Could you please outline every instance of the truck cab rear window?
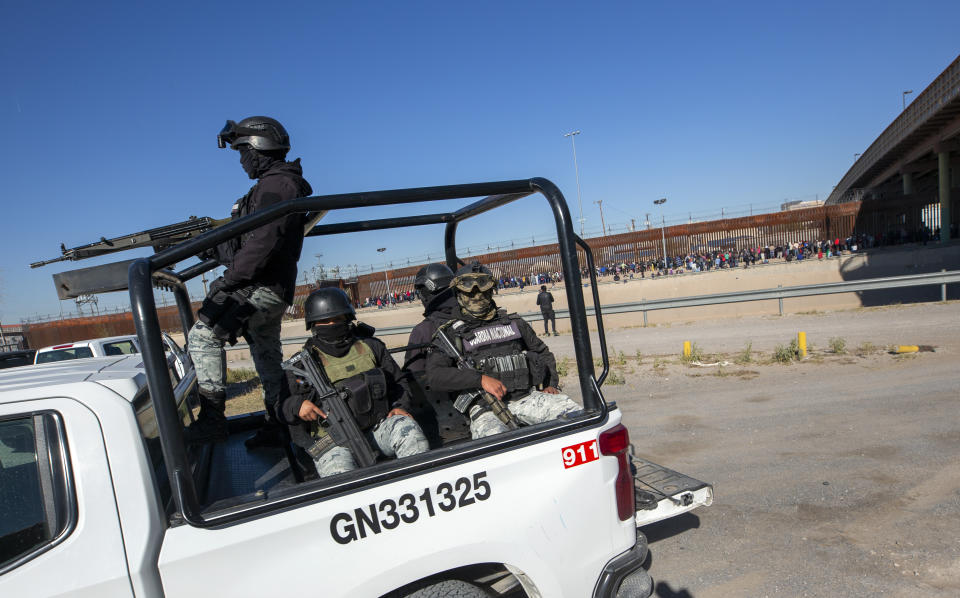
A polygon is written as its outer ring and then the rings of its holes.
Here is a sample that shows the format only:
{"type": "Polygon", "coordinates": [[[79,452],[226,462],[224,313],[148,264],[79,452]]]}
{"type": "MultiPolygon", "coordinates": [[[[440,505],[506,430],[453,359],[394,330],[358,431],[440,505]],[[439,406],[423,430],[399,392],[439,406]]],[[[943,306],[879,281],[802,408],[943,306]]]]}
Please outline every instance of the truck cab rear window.
{"type": "Polygon", "coordinates": [[[81,346],[44,352],[37,355],[37,362],[38,364],[55,362],[76,359],[93,357],[93,352],[88,346],[81,346]]]}
{"type": "Polygon", "coordinates": [[[137,349],[131,340],[126,340],[124,341],[120,341],[103,344],[104,353],[106,356],[125,355],[138,353],[137,349]]]}

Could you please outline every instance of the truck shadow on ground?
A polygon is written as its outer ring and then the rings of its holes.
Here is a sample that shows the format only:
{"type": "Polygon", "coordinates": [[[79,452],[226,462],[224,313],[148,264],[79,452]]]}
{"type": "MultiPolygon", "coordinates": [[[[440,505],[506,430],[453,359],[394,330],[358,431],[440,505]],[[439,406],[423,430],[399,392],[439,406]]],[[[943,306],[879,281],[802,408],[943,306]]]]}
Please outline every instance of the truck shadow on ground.
{"type": "MultiPolygon", "coordinates": [[[[700,528],[700,518],[692,513],[686,513],[660,522],[644,526],[641,530],[647,538],[649,545],[677,535],[691,529],[700,528]]],[[[693,598],[693,594],[685,588],[679,588],[675,590],[667,582],[661,581],[655,584],[653,596],[660,598],[693,598]]],[[[654,555],[652,551],[647,553],[647,558],[643,566],[649,571],[653,563],[654,555]]]]}
{"type": "Polygon", "coordinates": [[[667,582],[660,582],[655,585],[654,596],[661,598],[693,598],[693,595],[687,590],[682,588],[674,591],[667,582]]]}
{"type": "Polygon", "coordinates": [[[649,544],[672,537],[691,529],[695,529],[700,527],[700,520],[698,516],[691,513],[686,513],[681,515],[659,522],[644,526],[641,530],[647,538],[649,544]]]}

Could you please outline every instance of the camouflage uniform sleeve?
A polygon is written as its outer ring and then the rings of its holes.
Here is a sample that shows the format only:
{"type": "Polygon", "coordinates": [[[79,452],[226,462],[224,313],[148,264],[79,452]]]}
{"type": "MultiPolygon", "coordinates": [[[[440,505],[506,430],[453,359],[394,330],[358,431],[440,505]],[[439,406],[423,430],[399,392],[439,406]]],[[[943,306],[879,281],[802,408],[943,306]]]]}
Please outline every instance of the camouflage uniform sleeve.
{"type": "Polygon", "coordinates": [[[521,318],[517,317],[515,320],[528,352],[535,354],[541,365],[545,371],[543,381],[535,380],[536,384],[543,384],[546,386],[556,387],[559,382],[555,357],[546,344],[540,338],[529,324],[521,318]]]}
{"type": "Polygon", "coordinates": [[[378,366],[384,373],[387,381],[388,391],[388,398],[392,408],[399,408],[409,412],[412,404],[412,394],[409,387],[409,373],[401,370],[387,349],[383,342],[375,338],[363,339],[374,352],[378,366]]]}

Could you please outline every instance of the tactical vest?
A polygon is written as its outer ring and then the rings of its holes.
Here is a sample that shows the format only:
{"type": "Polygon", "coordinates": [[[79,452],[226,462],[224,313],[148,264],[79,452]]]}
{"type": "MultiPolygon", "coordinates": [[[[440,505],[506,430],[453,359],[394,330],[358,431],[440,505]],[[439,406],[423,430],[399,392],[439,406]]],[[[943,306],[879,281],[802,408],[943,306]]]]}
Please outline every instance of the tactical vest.
{"type": "Polygon", "coordinates": [[[455,320],[445,327],[445,331],[468,361],[472,361],[477,370],[501,381],[507,388],[508,392],[529,390],[533,385],[525,344],[518,326],[519,316],[515,314],[507,315],[498,315],[493,320],[468,327],[462,320],[455,320]]]}
{"type": "Polygon", "coordinates": [[[311,343],[309,347],[312,353],[324,370],[333,386],[345,392],[347,403],[354,415],[361,430],[369,428],[378,423],[390,410],[387,385],[385,374],[377,365],[374,351],[363,340],[356,340],[345,355],[338,357],[327,354],[311,343]]]}

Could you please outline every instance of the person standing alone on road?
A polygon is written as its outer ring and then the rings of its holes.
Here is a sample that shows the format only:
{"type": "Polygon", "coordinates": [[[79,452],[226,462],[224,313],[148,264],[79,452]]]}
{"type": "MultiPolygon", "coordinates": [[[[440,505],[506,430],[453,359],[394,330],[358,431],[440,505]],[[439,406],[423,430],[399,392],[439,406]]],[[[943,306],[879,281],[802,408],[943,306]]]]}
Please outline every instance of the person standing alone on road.
{"type": "Polygon", "coordinates": [[[554,337],[559,335],[556,330],[555,313],[553,308],[554,296],[547,290],[546,285],[541,285],[539,293],[537,297],[536,304],[540,307],[544,323],[544,335],[549,335],[548,324],[552,323],[554,337]]]}
{"type": "MultiPolygon", "coordinates": [[[[212,256],[227,270],[212,283],[198,314],[198,320],[188,333],[188,349],[196,370],[200,399],[200,415],[184,434],[190,443],[223,442],[227,436],[225,412],[225,387],[226,367],[224,345],[242,336],[249,341],[251,355],[262,383],[267,417],[264,427],[246,442],[248,448],[280,444],[282,431],[276,420],[276,408],[284,380],[280,336],[282,316],[293,300],[299,259],[302,248],[306,218],[303,214],[291,214],[246,233],[217,247],[212,256]]],[[[229,120],[218,136],[218,147],[238,150],[242,169],[257,183],[233,205],[232,218],[239,218],[267,208],[282,201],[310,195],[312,188],[303,177],[299,159],[287,163],[286,156],[290,148],[289,134],[274,118],[255,116],[236,122],[229,120]]]]}

